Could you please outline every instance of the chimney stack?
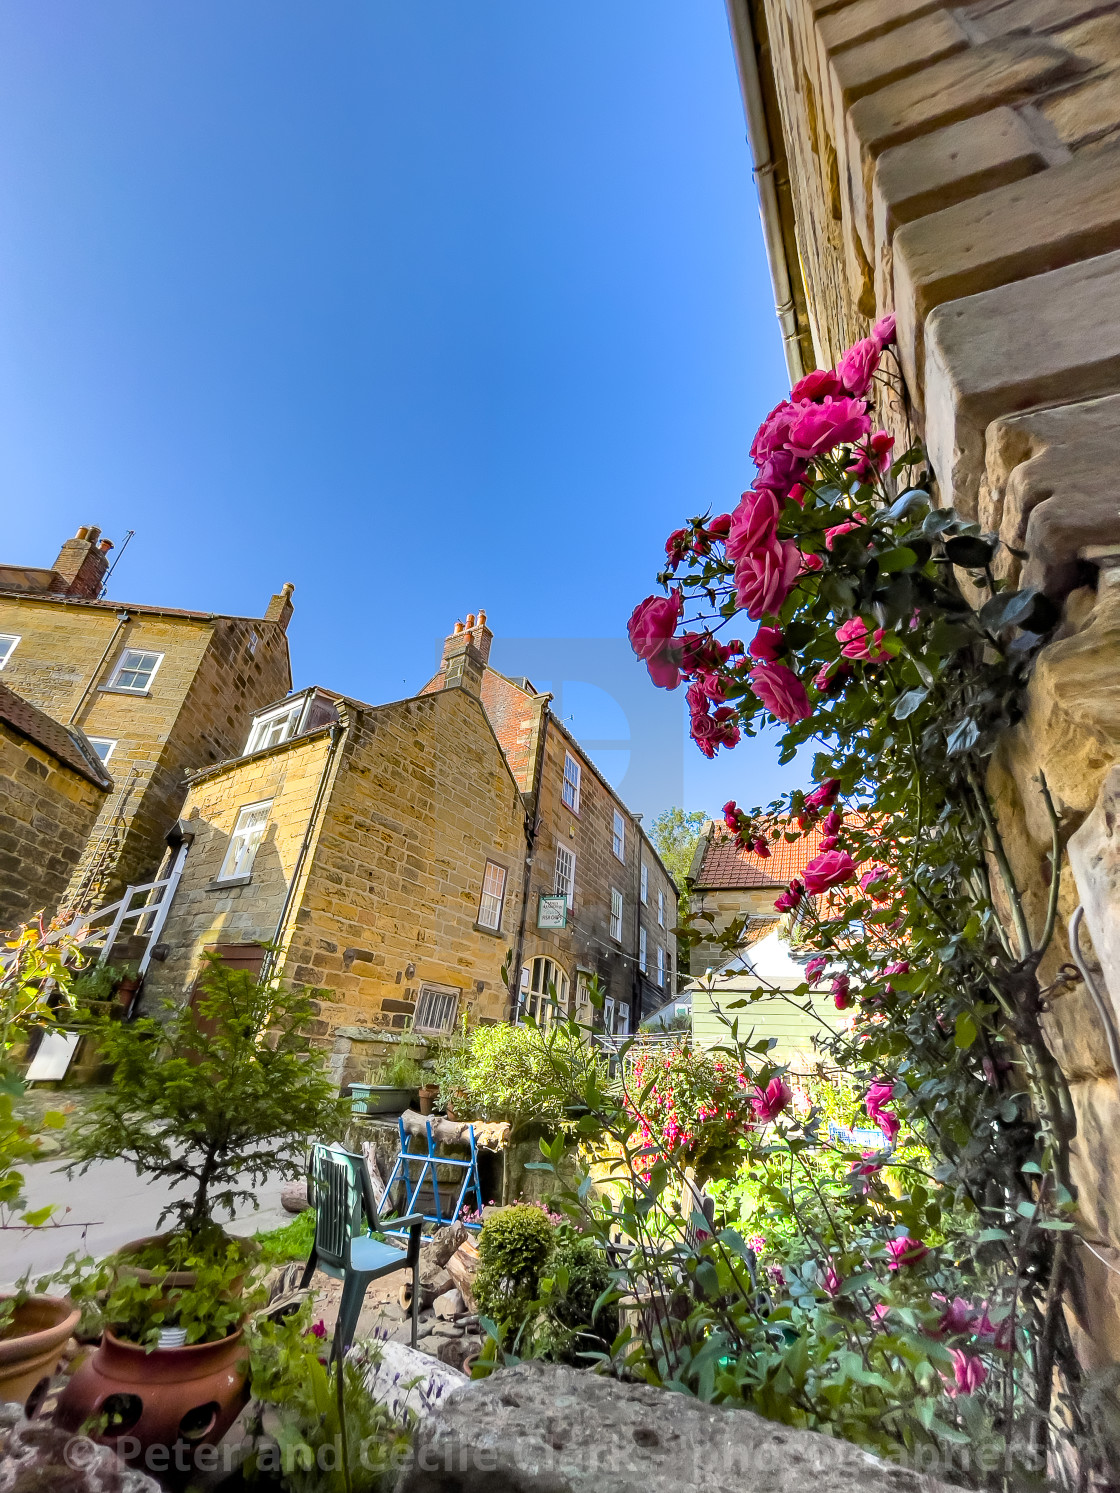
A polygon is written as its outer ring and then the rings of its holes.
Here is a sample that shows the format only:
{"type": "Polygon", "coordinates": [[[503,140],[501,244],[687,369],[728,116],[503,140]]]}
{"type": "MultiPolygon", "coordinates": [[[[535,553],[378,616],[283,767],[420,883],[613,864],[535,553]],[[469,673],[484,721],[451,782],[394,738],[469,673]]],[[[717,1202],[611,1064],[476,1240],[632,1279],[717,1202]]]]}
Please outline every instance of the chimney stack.
{"type": "Polygon", "coordinates": [[[64,543],[52,568],[59,583],[51,588],[76,597],[95,599],[99,596],[109,564],[108,553],[113,547],[112,542],[101,538],[101,529],[95,526],[81,526],[73,538],[64,543]]]}
{"type": "Polygon", "coordinates": [[[482,680],[489,658],[493,635],[486,625],[486,612],[481,610],[476,616],[468,613],[465,623],[457,620],[452,634],[445,641],[440,672],[443,677],[443,688],[464,688],[477,697],[481,692],[482,680]]]}
{"type": "Polygon", "coordinates": [[[272,597],[263,620],[277,622],[285,631],[294,609],[291,599],[294,589],[294,583],[285,583],[282,587],[280,592],[272,597]]]}

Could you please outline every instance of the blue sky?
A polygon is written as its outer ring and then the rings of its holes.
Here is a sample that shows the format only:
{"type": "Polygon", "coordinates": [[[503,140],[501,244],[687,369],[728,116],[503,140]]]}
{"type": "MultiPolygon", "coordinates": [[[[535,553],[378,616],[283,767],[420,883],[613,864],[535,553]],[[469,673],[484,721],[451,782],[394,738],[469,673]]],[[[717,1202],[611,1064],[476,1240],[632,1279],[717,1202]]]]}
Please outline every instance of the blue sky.
{"type": "MultiPolygon", "coordinates": [[[[786,388],[723,0],[573,0],[559,8],[518,0],[326,0],[4,0],[0,27],[0,475],[5,560],[44,565],[80,523],[98,523],[112,539],[137,530],[111,587],[117,598],[252,615],[286,579],[297,586],[290,636],[297,684],[315,680],[374,702],[412,692],[432,671],[440,639],[459,615],[487,607],[499,666],[549,678],[577,735],[614,742],[640,729],[626,704],[639,668],[604,641],[601,670],[587,669],[588,639],[618,640],[632,606],[652,589],[665,535],[689,513],[732,506],[750,474],[749,439],[786,388]],[[554,640],[573,640],[570,664],[554,640]]],[[[712,767],[680,744],[684,696],[677,694],[630,747],[664,769],[631,781],[633,805],[651,814],[673,802],[714,811],[729,793],[753,803],[786,782],[769,745],[745,745],[712,767]]],[[[609,771],[624,770],[626,753],[614,746],[609,771]]]]}

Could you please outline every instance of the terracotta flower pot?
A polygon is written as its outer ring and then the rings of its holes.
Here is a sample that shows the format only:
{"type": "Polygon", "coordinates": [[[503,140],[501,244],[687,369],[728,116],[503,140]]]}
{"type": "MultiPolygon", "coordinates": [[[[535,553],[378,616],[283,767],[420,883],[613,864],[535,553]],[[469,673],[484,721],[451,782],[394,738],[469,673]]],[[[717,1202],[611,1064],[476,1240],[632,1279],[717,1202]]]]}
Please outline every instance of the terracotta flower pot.
{"type": "Polygon", "coordinates": [[[39,1383],[54,1373],[65,1345],[78,1323],[81,1314],[68,1299],[36,1294],[16,1308],[8,1334],[0,1339],[0,1402],[11,1401],[25,1405],[39,1383]]]}
{"type": "Polygon", "coordinates": [[[426,1116],[431,1114],[436,1099],[439,1093],[439,1084],[426,1084],[419,1087],[419,1101],[420,1113],[426,1116]]]}
{"type": "MultiPolygon", "coordinates": [[[[167,1293],[193,1288],[197,1282],[197,1273],[192,1270],[168,1271],[165,1275],[131,1263],[131,1257],[138,1255],[148,1247],[168,1239],[171,1235],[155,1235],[142,1238],[123,1245],[117,1252],[117,1257],[121,1262],[118,1273],[134,1274],[142,1285],[161,1284],[167,1293]]],[[[261,1252],[261,1246],[251,1238],[236,1238],[229,1241],[237,1244],[248,1267],[258,1258],[261,1252]]],[[[230,1281],[229,1294],[234,1297],[242,1291],[245,1276],[239,1276],[230,1281]]]]}
{"type": "Polygon", "coordinates": [[[112,1422],[95,1439],[113,1447],[122,1437],[133,1437],[143,1450],[150,1446],[215,1444],[221,1439],[247,1400],[248,1350],[242,1329],[217,1342],[151,1350],[122,1341],[106,1330],[98,1349],[78,1367],[60,1398],[55,1415],[56,1424],[75,1432],[90,1418],[108,1415],[112,1422]]]}

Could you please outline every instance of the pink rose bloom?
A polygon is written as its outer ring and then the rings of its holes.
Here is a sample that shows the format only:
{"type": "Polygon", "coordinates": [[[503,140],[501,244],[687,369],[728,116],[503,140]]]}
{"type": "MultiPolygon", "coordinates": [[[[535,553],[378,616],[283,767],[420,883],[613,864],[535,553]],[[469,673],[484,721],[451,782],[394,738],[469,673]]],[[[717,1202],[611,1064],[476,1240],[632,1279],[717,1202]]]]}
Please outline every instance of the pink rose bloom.
{"type": "Polygon", "coordinates": [[[905,1235],[888,1241],[886,1247],[890,1262],[889,1269],[895,1271],[905,1266],[913,1265],[921,1261],[929,1253],[929,1249],[921,1242],[905,1235]]]}
{"type": "Polygon", "coordinates": [[[629,620],[627,629],[633,650],[638,657],[645,660],[654,684],[669,689],[677,688],[680,678],[680,673],[672,646],[672,641],[683,611],[683,600],[679,590],[666,597],[650,596],[636,607],[629,620]]]}
{"type": "Polygon", "coordinates": [[[805,972],[808,983],[814,983],[827,968],[829,961],[826,956],[816,956],[807,963],[805,972]]]}
{"type": "Polygon", "coordinates": [[[821,1278],[822,1288],[830,1298],[835,1298],[841,1289],[842,1280],[833,1263],[829,1263],[821,1278]]]}
{"type": "Polygon", "coordinates": [[[769,844],[765,838],[760,836],[755,838],[750,847],[757,856],[762,859],[768,859],[771,855],[769,844]]]}
{"type": "Polygon", "coordinates": [[[755,489],[769,489],[783,497],[788,494],[794,486],[798,485],[804,474],[805,461],[786,449],[777,449],[759,465],[754,484],[755,489]]]}
{"type": "Polygon", "coordinates": [[[872,1119],[876,1119],[883,1105],[892,1101],[893,1095],[893,1084],[886,1080],[876,1080],[870,1085],[865,1101],[867,1112],[872,1119]]]}
{"type": "Polygon", "coordinates": [[[882,430],[872,435],[866,445],[857,448],[854,460],[847,469],[862,483],[870,482],[876,476],[885,472],[890,462],[890,453],[894,443],[894,437],[882,430]]]}
{"type": "Polygon", "coordinates": [[[795,412],[793,404],[788,400],[783,400],[766,417],[757,431],[750,449],[750,454],[756,465],[760,465],[775,452],[785,446],[788,434],[789,426],[795,412]]]}
{"type": "Polygon", "coordinates": [[[910,964],[908,960],[903,960],[888,965],[883,972],[885,976],[900,975],[907,974],[910,970],[910,964]]]}
{"type": "Polygon", "coordinates": [[[877,341],[870,337],[856,343],[843,354],[836,368],[836,373],[848,393],[861,398],[867,394],[881,357],[881,349],[877,341]]]}
{"type": "Polygon", "coordinates": [[[812,895],[817,895],[833,887],[849,881],[855,875],[856,865],[851,855],[844,851],[833,850],[817,856],[806,866],[803,877],[806,890],[812,895]]]}
{"type": "Polygon", "coordinates": [[[823,558],[819,555],[814,553],[803,553],[801,563],[801,573],[806,574],[819,572],[823,568],[824,564],[823,558]]]}
{"type": "Polygon", "coordinates": [[[671,570],[675,570],[687,556],[691,548],[692,540],[691,529],[682,528],[673,532],[666,542],[665,549],[671,570]]]}
{"type": "Polygon", "coordinates": [[[860,617],[856,617],[843,624],[836,631],[835,636],[842,646],[840,651],[844,657],[857,661],[879,662],[890,656],[880,645],[885,635],[884,628],[877,628],[870,637],[867,623],[860,617]]]}
{"type": "Polygon", "coordinates": [[[866,1177],[875,1175],[879,1169],[879,1163],[871,1160],[875,1152],[861,1152],[862,1160],[851,1164],[850,1169],[850,1175],[866,1177]]]}
{"type": "Polygon", "coordinates": [[[794,585],[800,565],[800,552],[793,540],[783,542],[774,541],[770,546],[744,555],[735,568],[736,604],[753,620],[759,620],[764,614],[776,614],[794,585]]]}
{"type": "Polygon", "coordinates": [[[823,695],[838,693],[852,673],[850,665],[838,662],[824,665],[818,672],[814,679],[814,687],[823,695]]]}
{"type": "Polygon", "coordinates": [[[862,890],[876,900],[887,900],[890,894],[886,885],[890,876],[889,868],[876,864],[861,876],[859,884],[862,890]]]}
{"type": "Polygon", "coordinates": [[[784,635],[778,627],[760,626],[748,647],[748,652],[751,657],[762,662],[772,663],[777,660],[784,645],[784,635]]]}
{"type": "Polygon", "coordinates": [[[756,1120],[761,1123],[771,1123],[788,1105],[792,1097],[792,1090],[780,1077],[774,1077],[767,1086],[765,1091],[756,1086],[750,1100],[756,1120]]]}
{"type": "Polygon", "coordinates": [[[828,814],[822,824],[822,828],[825,833],[832,835],[837,834],[842,825],[842,814],[839,808],[833,807],[828,814]]]}
{"type": "Polygon", "coordinates": [[[954,1397],[958,1394],[971,1394],[984,1383],[988,1375],[988,1371],[981,1359],[977,1356],[958,1349],[951,1350],[954,1366],[955,1390],[949,1390],[950,1395],[954,1397]]]}
{"type": "Polygon", "coordinates": [[[842,974],[833,979],[830,989],[836,1008],[841,1011],[847,1009],[852,1003],[850,995],[850,977],[846,974],[842,974]]]}
{"type": "Polygon", "coordinates": [[[828,806],[837,798],[842,782],[838,779],[828,779],[810,793],[804,796],[804,804],[807,809],[819,810],[828,806]]]}
{"type": "Polygon", "coordinates": [[[804,685],[793,671],[781,664],[761,664],[751,670],[749,677],[750,687],[763,706],[777,719],[787,724],[794,724],[810,716],[812,711],[804,685]]]}
{"type": "Polygon", "coordinates": [[[803,401],[817,401],[829,397],[841,396],[844,392],[842,383],[836,372],[831,370],[815,370],[804,376],[790,391],[790,402],[795,405],[803,401]]]}
{"type": "Polygon", "coordinates": [[[831,527],[825,531],[825,546],[828,551],[832,550],[836,539],[843,534],[855,531],[863,522],[862,518],[855,521],[845,523],[831,527]]]}
{"type": "Polygon", "coordinates": [[[837,849],[840,845],[840,837],[836,835],[826,835],[822,837],[819,846],[819,851],[823,853],[837,849]]]}
{"type": "Polygon", "coordinates": [[[798,406],[796,414],[790,423],[786,445],[795,457],[810,460],[843,444],[852,444],[866,436],[870,430],[870,418],[862,400],[848,398],[828,399],[818,404],[805,402],[798,406]]]}
{"type": "Polygon", "coordinates": [[[893,312],[876,322],[871,331],[870,336],[878,345],[882,349],[894,341],[896,332],[896,318],[893,312]]]}
{"type": "Polygon", "coordinates": [[[756,491],[751,490],[743,494],[740,503],[731,516],[725,547],[728,559],[736,564],[745,556],[772,546],[776,541],[776,531],[780,508],[778,500],[774,493],[766,490],[756,491]]]}
{"type": "Polygon", "coordinates": [[[720,539],[725,538],[731,526],[732,518],[730,514],[723,514],[711,519],[706,526],[705,533],[709,539],[720,539]]]}
{"type": "Polygon", "coordinates": [[[893,1144],[901,1128],[901,1123],[892,1110],[882,1109],[875,1118],[877,1124],[884,1134],[889,1144],[893,1144]]]}
{"type": "Polygon", "coordinates": [[[774,903],[775,909],[782,913],[795,910],[800,903],[804,892],[803,884],[795,877],[789,884],[788,890],[777,897],[774,903]]]}
{"type": "MultiPolygon", "coordinates": [[[[973,1332],[973,1308],[961,1298],[956,1296],[939,1319],[936,1330],[938,1335],[960,1335],[973,1332]]],[[[946,1298],[934,1296],[934,1300],[946,1298]]]]}
{"type": "Polygon", "coordinates": [[[723,807],[724,822],[729,829],[734,832],[738,830],[738,817],[739,813],[737,804],[735,800],[728,800],[723,807]]]}

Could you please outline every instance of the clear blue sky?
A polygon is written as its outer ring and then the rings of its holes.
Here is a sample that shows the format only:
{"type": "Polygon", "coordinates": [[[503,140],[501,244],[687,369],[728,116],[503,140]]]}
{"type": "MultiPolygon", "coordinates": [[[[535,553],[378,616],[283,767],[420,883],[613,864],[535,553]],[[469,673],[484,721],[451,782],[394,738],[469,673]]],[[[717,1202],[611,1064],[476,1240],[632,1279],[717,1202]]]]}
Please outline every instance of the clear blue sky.
{"type": "MultiPolygon", "coordinates": [[[[4,560],[44,565],[80,523],[98,523],[111,538],[137,530],[111,587],[117,598],[257,615],[284,580],[296,583],[291,640],[296,683],[320,682],[375,702],[420,686],[455,618],[484,605],[499,639],[619,639],[633,604],[652,589],[665,535],[688,513],[731,506],[751,473],[747,450],[758,420],[786,389],[723,0],[484,0],[159,0],[5,0],[0,19],[0,443],[4,560]]],[[[744,746],[712,769],[689,746],[680,783],[679,694],[664,733],[665,784],[633,805],[653,813],[673,800],[714,811],[730,792],[750,803],[780,783],[772,747],[744,746]]],[[[554,667],[572,728],[593,739],[626,736],[587,677],[584,645],[554,667]]],[[[540,676],[540,650],[497,643],[499,665],[540,676]]],[[[605,644],[606,673],[624,666],[605,644]]]]}

